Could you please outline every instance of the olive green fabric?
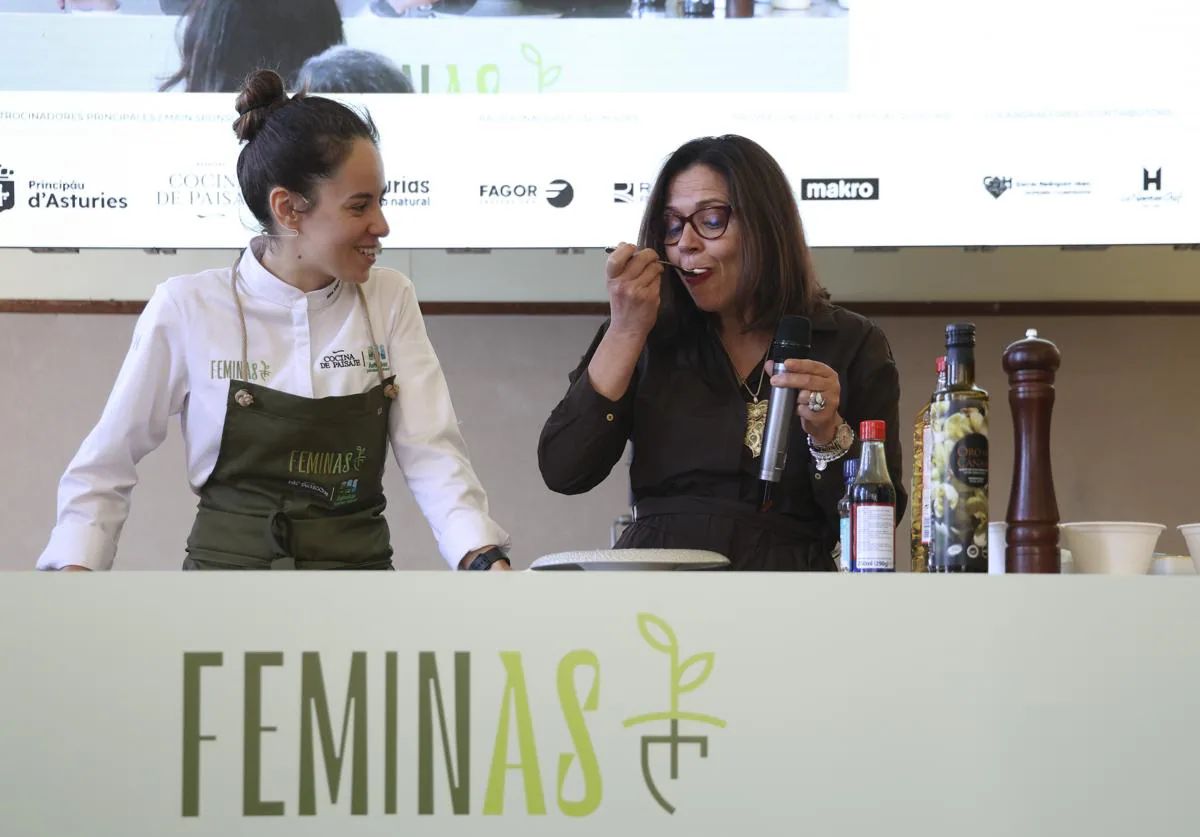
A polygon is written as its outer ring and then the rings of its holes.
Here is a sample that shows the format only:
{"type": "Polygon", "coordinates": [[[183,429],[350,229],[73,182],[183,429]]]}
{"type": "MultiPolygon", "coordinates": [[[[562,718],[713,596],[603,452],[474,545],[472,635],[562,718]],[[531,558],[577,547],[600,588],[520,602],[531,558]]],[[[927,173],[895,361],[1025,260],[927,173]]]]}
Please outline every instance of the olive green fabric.
{"type": "Polygon", "coordinates": [[[213,569],[247,570],[270,569],[392,569],[389,527],[383,514],[386,504],[381,480],[388,448],[388,420],[392,401],[384,392],[392,377],[364,394],[309,399],[242,381],[230,381],[221,447],[211,475],[201,490],[196,519],[188,540],[184,570],[213,569]]]}

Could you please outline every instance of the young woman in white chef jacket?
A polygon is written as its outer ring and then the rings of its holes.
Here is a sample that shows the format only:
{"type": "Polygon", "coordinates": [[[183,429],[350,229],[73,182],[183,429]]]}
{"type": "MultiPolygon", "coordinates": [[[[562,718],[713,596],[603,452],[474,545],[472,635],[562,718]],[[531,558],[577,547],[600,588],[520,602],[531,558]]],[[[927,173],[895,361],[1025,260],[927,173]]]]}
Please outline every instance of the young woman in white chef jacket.
{"type": "Polygon", "coordinates": [[[164,441],[171,416],[181,415],[191,488],[200,496],[196,518],[187,540],[183,569],[392,569],[391,536],[383,512],[382,475],[389,445],[450,566],[459,569],[508,569],[509,535],[489,517],[487,498],[470,464],[440,364],[427,336],[411,281],[400,273],[374,265],[389,227],[381,209],[385,184],[375,125],[340,103],[316,96],[287,96],[281,76],[261,69],[250,77],[237,100],[236,134],[245,143],[236,166],[244,200],[267,234],[252,239],[233,266],[170,279],[157,288],[138,321],[132,344],[103,413],[59,483],[57,522],[36,567],[47,570],[106,570],[112,567],[140,460],[164,441]]]}

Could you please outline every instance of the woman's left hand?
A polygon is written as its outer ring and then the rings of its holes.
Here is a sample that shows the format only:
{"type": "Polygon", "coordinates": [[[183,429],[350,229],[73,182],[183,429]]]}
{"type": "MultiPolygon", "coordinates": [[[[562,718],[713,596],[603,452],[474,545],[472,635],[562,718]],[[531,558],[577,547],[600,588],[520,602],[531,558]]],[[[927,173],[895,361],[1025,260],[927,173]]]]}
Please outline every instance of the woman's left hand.
{"type": "Polygon", "coordinates": [[[796,413],[801,419],[803,428],[817,444],[823,444],[831,441],[843,420],[838,412],[840,404],[840,380],[836,371],[823,363],[806,359],[787,359],[785,363],[785,372],[771,376],[770,382],[772,386],[798,389],[796,413]],[[819,409],[814,410],[810,405],[815,401],[819,409]]]}

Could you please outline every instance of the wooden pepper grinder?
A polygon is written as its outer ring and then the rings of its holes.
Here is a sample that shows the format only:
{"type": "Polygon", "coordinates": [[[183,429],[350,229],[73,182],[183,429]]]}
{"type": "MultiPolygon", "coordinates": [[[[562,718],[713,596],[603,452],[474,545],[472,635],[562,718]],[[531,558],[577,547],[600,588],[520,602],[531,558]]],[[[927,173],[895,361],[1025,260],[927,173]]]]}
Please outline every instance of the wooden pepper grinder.
{"type": "Polygon", "coordinates": [[[1006,519],[1007,527],[1005,573],[1061,573],[1058,524],[1059,514],[1053,481],[1050,448],[1051,419],[1055,396],[1054,381],[1062,356],[1055,344],[1039,337],[1035,329],[1028,329],[1025,338],[1009,345],[1003,353],[1003,367],[1009,378],[1009,401],[1012,413],[1014,433],[1014,469],[1006,519]]]}

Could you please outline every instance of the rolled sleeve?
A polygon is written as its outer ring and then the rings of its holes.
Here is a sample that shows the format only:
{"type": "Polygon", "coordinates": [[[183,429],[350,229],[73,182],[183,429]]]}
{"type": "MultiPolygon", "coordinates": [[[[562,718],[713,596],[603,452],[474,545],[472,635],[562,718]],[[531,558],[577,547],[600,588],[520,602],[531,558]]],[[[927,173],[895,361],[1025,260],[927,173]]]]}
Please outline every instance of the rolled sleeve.
{"type": "Polygon", "coordinates": [[[588,374],[588,366],[607,329],[607,321],[600,329],[583,358],[569,376],[570,385],[564,397],[552,411],[540,435],[538,449],[539,469],[548,488],[562,494],[579,494],[590,490],[607,478],[623,454],[632,429],[634,400],[638,376],[636,371],[626,393],[616,402],[596,392],[588,374]]]}
{"type": "Polygon", "coordinates": [[[489,516],[488,498],[470,462],[468,450],[457,419],[443,370],[428,336],[412,283],[405,278],[399,297],[394,329],[388,342],[399,393],[390,415],[390,439],[395,459],[438,544],[443,559],[455,570],[466,553],[493,544],[508,552],[512,545],[510,535],[489,516]]]}
{"type": "MultiPolygon", "coordinates": [[[[883,420],[886,425],[885,452],[889,472],[896,494],[895,523],[899,524],[907,508],[908,493],[905,487],[899,410],[900,394],[899,375],[887,337],[877,326],[869,325],[849,364],[845,378],[842,382],[842,414],[846,423],[858,434],[862,422],[866,420],[883,420]]],[[[845,457],[828,464],[825,471],[819,472],[810,456],[808,469],[813,495],[827,522],[837,531],[840,520],[837,507],[846,490],[843,473],[846,458],[860,457],[861,440],[857,439],[845,457]]]]}

